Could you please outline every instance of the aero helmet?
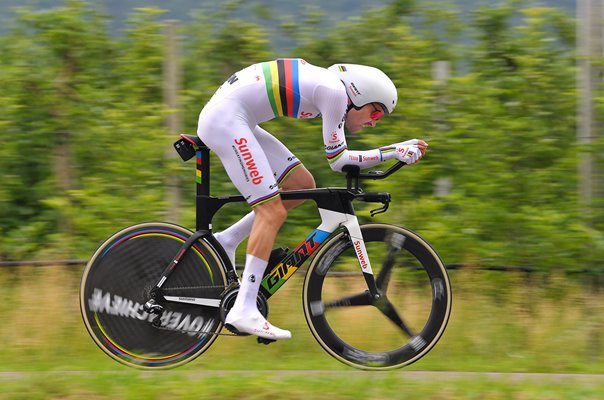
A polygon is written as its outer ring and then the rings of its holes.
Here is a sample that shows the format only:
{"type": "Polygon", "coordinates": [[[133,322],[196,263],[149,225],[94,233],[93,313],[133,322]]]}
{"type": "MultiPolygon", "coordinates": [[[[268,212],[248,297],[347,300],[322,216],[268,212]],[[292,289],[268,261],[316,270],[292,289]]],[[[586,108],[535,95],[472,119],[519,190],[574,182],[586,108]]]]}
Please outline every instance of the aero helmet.
{"type": "Polygon", "coordinates": [[[380,103],[384,106],[387,113],[391,113],[395,108],[397,101],[397,91],[395,85],[385,73],[375,67],[353,64],[335,64],[327,69],[336,74],[345,85],[346,91],[354,106],[358,108],[370,103],[380,103]]]}

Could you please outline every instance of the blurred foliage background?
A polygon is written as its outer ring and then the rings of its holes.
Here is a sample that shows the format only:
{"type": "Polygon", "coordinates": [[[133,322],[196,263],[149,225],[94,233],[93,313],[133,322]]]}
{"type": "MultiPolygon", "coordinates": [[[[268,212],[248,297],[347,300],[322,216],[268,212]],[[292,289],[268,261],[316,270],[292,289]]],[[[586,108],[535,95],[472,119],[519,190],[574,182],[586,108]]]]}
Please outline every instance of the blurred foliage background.
{"type": "MultiPolygon", "coordinates": [[[[600,196],[587,212],[578,199],[578,161],[583,153],[602,159],[604,136],[588,148],[576,145],[576,88],[575,19],[562,9],[530,6],[528,2],[514,0],[477,8],[463,18],[454,5],[397,0],[363,11],[361,15],[328,25],[320,8],[308,8],[302,16],[277,19],[270,9],[255,8],[255,19],[241,17],[242,2],[234,1],[192,12],[192,21],[178,25],[183,83],[177,110],[167,108],[163,97],[166,30],[159,8],[138,8],[131,13],[123,30],[115,34],[108,16],[84,0],[66,0],[61,7],[44,10],[20,8],[0,39],[0,101],[0,179],[0,260],[87,258],[105,237],[127,224],[179,215],[175,222],[194,229],[194,166],[173,157],[170,147],[176,136],[167,134],[165,120],[170,113],[180,113],[186,132],[195,132],[198,113],[217,87],[232,73],[254,62],[280,57],[301,57],[324,68],[338,61],[377,65],[390,75],[400,91],[397,111],[375,128],[349,137],[350,148],[367,149],[415,137],[427,139],[431,149],[423,162],[369,188],[390,191],[395,199],[390,211],[377,219],[408,226],[432,242],[447,264],[528,266],[540,268],[600,268],[604,254],[604,207],[600,196]],[[276,54],[266,23],[258,22],[258,16],[265,18],[288,46],[276,54]],[[449,79],[436,80],[432,71],[436,61],[449,62],[449,79]],[[183,201],[170,203],[166,194],[174,187],[168,177],[176,175],[183,201]]],[[[320,122],[283,119],[269,122],[265,127],[293,149],[315,176],[319,186],[342,186],[343,177],[330,171],[324,158],[320,136],[320,122]]],[[[294,245],[319,221],[310,203],[293,212],[282,234],[283,244],[294,245]]],[[[213,193],[226,194],[235,191],[218,163],[214,162],[213,193]]],[[[216,227],[222,229],[247,211],[244,206],[234,207],[217,218],[216,227]]],[[[360,214],[367,215],[364,205],[359,205],[360,214]]]]}

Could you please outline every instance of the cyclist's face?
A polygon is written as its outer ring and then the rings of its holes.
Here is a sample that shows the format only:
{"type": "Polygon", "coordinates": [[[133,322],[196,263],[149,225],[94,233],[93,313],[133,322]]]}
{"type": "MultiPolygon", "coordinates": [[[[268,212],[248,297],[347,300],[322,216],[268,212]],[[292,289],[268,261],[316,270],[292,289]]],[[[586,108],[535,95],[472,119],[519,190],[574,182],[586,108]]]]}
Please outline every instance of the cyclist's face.
{"type": "Polygon", "coordinates": [[[379,119],[383,117],[384,113],[380,104],[370,103],[357,110],[358,109],[352,108],[347,114],[345,125],[349,132],[354,133],[366,127],[374,127],[379,119]]]}

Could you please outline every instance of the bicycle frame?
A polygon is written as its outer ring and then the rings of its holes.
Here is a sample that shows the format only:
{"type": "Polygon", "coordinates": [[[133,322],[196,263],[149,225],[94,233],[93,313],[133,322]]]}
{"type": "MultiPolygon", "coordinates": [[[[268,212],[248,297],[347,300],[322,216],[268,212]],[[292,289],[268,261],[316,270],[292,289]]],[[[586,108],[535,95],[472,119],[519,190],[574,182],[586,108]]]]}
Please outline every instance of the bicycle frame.
{"type": "MultiPolygon", "coordinates": [[[[379,294],[359,224],[351,202],[356,199],[371,202],[380,202],[385,206],[372,211],[372,215],[386,210],[390,201],[390,193],[364,193],[359,186],[359,178],[370,179],[382,179],[399,169],[403,164],[397,164],[384,173],[375,171],[361,175],[358,168],[349,168],[347,172],[347,188],[328,188],[288,191],[280,193],[283,200],[312,200],[316,203],[322,222],[303,242],[292,251],[265,276],[260,286],[260,290],[267,300],[271,297],[321,245],[327,237],[340,228],[345,229],[354,246],[360,268],[372,297],[377,298],[379,294]]],[[[152,298],[156,299],[216,307],[220,307],[220,300],[199,298],[168,296],[161,295],[161,287],[195,241],[203,238],[212,246],[224,263],[227,273],[227,281],[229,285],[238,282],[238,276],[226,253],[212,233],[212,218],[227,203],[246,201],[242,195],[216,197],[210,195],[210,150],[196,137],[181,135],[182,138],[195,148],[196,162],[196,231],[183,245],[173,260],[166,268],[157,284],[151,291],[152,298]]],[[[178,151],[178,144],[186,145],[182,140],[174,144],[178,151]]],[[[184,160],[189,159],[181,154],[184,160]]]]}

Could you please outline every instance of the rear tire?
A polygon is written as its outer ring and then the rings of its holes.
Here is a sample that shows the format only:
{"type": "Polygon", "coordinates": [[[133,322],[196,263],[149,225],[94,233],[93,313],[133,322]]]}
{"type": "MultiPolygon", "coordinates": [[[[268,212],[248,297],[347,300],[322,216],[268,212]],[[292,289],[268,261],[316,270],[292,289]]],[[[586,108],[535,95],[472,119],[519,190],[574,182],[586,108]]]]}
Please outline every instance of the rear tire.
{"type": "MultiPolygon", "coordinates": [[[[80,308],[86,328],[95,342],[107,355],[120,362],[134,367],[152,369],[175,367],[190,361],[206,351],[217,337],[223,326],[219,308],[172,302],[163,303],[165,308],[159,328],[152,326],[154,316],[143,311],[143,305],[150,297],[150,291],[156,284],[182,245],[194,233],[182,227],[166,223],[144,223],[131,226],[115,234],[100,246],[88,263],[83,274],[80,290],[80,308]]],[[[163,286],[162,291],[165,295],[199,297],[219,299],[227,284],[227,278],[220,258],[208,243],[199,239],[187,252],[163,286]]]]}
{"type": "Polygon", "coordinates": [[[370,296],[351,241],[345,232],[334,235],[323,245],[309,267],[305,279],[303,293],[303,303],[306,319],[313,336],[327,352],[340,361],[357,368],[371,370],[385,370],[403,367],[417,361],[431,350],[443,334],[450,315],[452,299],[450,282],[445,267],[437,254],[428,243],[416,234],[401,227],[384,224],[369,224],[360,226],[381,298],[377,300],[370,296]]]}

